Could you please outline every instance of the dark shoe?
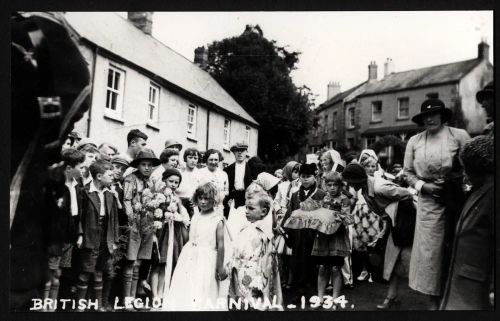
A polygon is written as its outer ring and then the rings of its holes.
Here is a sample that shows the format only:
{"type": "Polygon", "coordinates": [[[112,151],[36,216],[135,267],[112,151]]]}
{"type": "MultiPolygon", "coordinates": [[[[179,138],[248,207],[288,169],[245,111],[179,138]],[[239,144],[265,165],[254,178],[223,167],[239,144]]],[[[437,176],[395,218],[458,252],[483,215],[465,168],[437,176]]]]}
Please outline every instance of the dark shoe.
{"type": "Polygon", "coordinates": [[[377,309],[382,310],[386,310],[391,309],[397,307],[399,307],[401,302],[395,297],[393,298],[386,298],[382,304],[377,305],[377,309]]]}

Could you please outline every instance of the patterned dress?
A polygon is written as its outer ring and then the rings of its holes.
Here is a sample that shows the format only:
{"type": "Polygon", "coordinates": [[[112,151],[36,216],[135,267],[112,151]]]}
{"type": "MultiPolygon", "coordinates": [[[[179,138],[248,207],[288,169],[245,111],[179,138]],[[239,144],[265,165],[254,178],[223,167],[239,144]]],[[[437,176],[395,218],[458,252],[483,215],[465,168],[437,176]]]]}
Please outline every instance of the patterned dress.
{"type": "Polygon", "coordinates": [[[363,196],[360,191],[358,194],[358,199],[355,205],[353,212],[354,221],[353,236],[353,248],[354,250],[363,252],[367,251],[367,245],[372,242],[376,240],[376,237],[379,233],[382,228],[382,221],[380,217],[374,212],[370,210],[368,204],[363,196]]]}
{"type": "Polygon", "coordinates": [[[241,230],[234,242],[233,255],[229,265],[231,273],[230,278],[229,297],[235,300],[242,299],[247,301],[253,309],[266,309],[265,304],[273,304],[280,305],[282,301],[281,289],[277,271],[276,260],[273,250],[272,236],[265,232],[265,222],[262,220],[250,224],[241,230]],[[253,300],[260,300],[260,304],[253,304],[253,300]]]}

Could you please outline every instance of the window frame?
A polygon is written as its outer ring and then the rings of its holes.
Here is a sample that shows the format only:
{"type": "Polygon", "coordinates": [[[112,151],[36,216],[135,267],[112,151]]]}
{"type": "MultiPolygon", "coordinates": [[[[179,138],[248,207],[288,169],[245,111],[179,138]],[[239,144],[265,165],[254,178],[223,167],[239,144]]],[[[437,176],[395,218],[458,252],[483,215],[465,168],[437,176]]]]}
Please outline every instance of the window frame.
{"type": "Polygon", "coordinates": [[[125,86],[125,81],[126,73],[123,69],[118,67],[111,63],[106,70],[105,99],[104,108],[105,114],[111,115],[112,117],[116,117],[121,118],[123,111],[124,92],[125,86]],[[110,93],[116,94],[114,110],[110,105],[112,100],[109,97],[110,93]],[[118,82],[118,90],[113,87],[116,82],[116,74],[120,75],[118,82]],[[111,87],[109,87],[109,79],[111,70],[113,73],[113,77],[111,87]]]}
{"type": "Polygon", "coordinates": [[[377,141],[377,137],[375,136],[369,136],[371,137],[367,137],[366,140],[366,148],[369,148],[369,146],[377,141]]]}
{"type": "Polygon", "coordinates": [[[248,126],[247,125],[245,129],[246,141],[247,145],[250,146],[251,130],[252,129],[248,126]]]}
{"type": "Polygon", "coordinates": [[[327,113],[324,117],[324,129],[323,131],[325,134],[328,133],[328,127],[329,129],[328,122],[328,117],[327,113]]]}
{"type": "Polygon", "coordinates": [[[333,124],[332,128],[334,132],[337,131],[337,126],[338,116],[337,111],[336,111],[332,113],[332,124],[333,124]]]}
{"type": "Polygon", "coordinates": [[[355,118],[355,106],[351,106],[347,108],[346,113],[346,127],[349,129],[354,129],[356,125],[355,118]],[[351,112],[352,110],[352,114],[351,116],[351,112]]]}
{"type": "Polygon", "coordinates": [[[223,148],[227,150],[228,150],[230,145],[231,127],[231,120],[227,118],[224,118],[223,135],[224,135],[223,148]]]}
{"type": "Polygon", "coordinates": [[[192,139],[196,138],[197,122],[197,114],[198,106],[197,106],[193,104],[189,104],[188,106],[187,123],[187,137],[192,139]],[[192,115],[192,119],[190,122],[191,111],[193,111],[192,115]],[[190,124],[192,125],[191,130],[190,128],[190,124]]]}
{"type": "Polygon", "coordinates": [[[371,104],[371,122],[373,123],[378,122],[382,122],[382,107],[383,109],[382,101],[378,100],[376,101],[372,101],[371,104]],[[374,110],[377,105],[380,107],[379,118],[377,119],[374,118],[375,112],[374,114],[374,110]]]}
{"type": "Polygon", "coordinates": [[[157,123],[159,120],[159,107],[160,93],[161,89],[160,86],[152,82],[150,82],[148,93],[148,101],[147,106],[148,104],[147,116],[148,122],[157,123]],[[151,89],[156,90],[156,101],[152,101],[151,98],[151,89]],[[153,110],[154,118],[151,118],[151,107],[153,107],[153,110]]]}
{"type": "Polygon", "coordinates": [[[410,110],[409,97],[400,97],[398,98],[397,115],[397,119],[400,120],[405,120],[409,119],[410,110]],[[407,101],[407,115],[405,116],[401,116],[401,101],[402,101],[405,100],[407,101]]]}

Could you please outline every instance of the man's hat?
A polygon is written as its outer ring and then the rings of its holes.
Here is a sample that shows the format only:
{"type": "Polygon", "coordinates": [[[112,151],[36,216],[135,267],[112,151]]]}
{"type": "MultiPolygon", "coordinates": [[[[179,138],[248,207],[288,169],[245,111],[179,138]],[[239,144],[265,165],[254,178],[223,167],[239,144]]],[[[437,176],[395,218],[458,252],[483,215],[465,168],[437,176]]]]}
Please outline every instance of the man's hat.
{"type": "Polygon", "coordinates": [[[432,98],[424,101],[421,106],[421,112],[413,117],[412,121],[420,126],[423,126],[423,118],[430,113],[434,113],[437,112],[441,113],[442,117],[442,124],[450,120],[452,115],[452,111],[450,109],[446,108],[444,102],[439,99],[432,98]]]}
{"type": "Polygon", "coordinates": [[[111,163],[115,163],[124,165],[128,167],[130,166],[130,162],[122,155],[118,154],[119,155],[115,155],[111,160],[111,163]]]}
{"type": "Polygon", "coordinates": [[[93,143],[89,141],[85,141],[87,142],[84,142],[77,147],[77,149],[81,151],[82,149],[86,149],[91,148],[89,149],[95,150],[96,153],[99,152],[96,144],[93,143]]]}
{"type": "Polygon", "coordinates": [[[244,142],[238,142],[231,146],[230,150],[232,151],[232,152],[240,150],[247,150],[249,145],[244,142]]]}
{"type": "Polygon", "coordinates": [[[300,167],[299,171],[299,175],[316,175],[317,173],[318,168],[317,168],[316,164],[312,163],[308,164],[302,164],[300,167]]]}
{"type": "Polygon", "coordinates": [[[483,100],[487,98],[488,97],[493,97],[494,95],[494,85],[492,80],[491,82],[486,85],[483,89],[477,92],[476,96],[476,100],[481,104],[482,104],[483,100]]]}
{"type": "Polygon", "coordinates": [[[157,166],[161,164],[160,160],[157,158],[152,150],[148,148],[141,148],[137,153],[134,160],[130,163],[131,168],[132,167],[137,168],[138,164],[143,160],[149,160],[153,162],[153,166],[157,166]]]}
{"type": "Polygon", "coordinates": [[[183,145],[174,139],[167,139],[165,143],[165,148],[175,148],[177,147],[179,151],[182,150],[183,146],[183,145]]]}
{"type": "Polygon", "coordinates": [[[352,164],[348,164],[342,173],[342,179],[348,183],[363,183],[367,181],[367,175],[365,169],[360,165],[356,163],[350,163],[352,164]]]}

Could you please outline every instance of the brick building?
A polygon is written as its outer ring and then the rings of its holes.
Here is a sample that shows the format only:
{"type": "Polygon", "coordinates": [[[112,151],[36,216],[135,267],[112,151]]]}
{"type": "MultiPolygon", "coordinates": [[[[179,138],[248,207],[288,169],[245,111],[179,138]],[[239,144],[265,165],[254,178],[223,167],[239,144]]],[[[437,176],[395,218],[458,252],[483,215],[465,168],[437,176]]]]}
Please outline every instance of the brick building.
{"type": "Polygon", "coordinates": [[[400,72],[394,72],[393,62],[389,59],[385,62],[383,79],[378,80],[377,73],[378,67],[375,62],[371,62],[368,67],[368,80],[355,87],[340,93],[319,106],[316,110],[316,126],[310,135],[309,144],[309,151],[313,152],[323,147],[333,147],[337,144],[343,144],[350,148],[366,148],[385,135],[395,135],[404,141],[422,129],[410,121],[412,117],[420,112],[420,105],[428,97],[439,97],[453,112],[453,117],[449,124],[453,126],[466,129],[472,136],[481,132],[486,123],[486,115],[475,99],[475,93],[493,78],[493,67],[489,60],[489,45],[482,41],[478,46],[478,56],[474,59],[424,68],[400,72]],[[344,126],[339,126],[335,134],[327,135],[334,125],[328,124],[330,115],[344,115],[344,126]]]}

